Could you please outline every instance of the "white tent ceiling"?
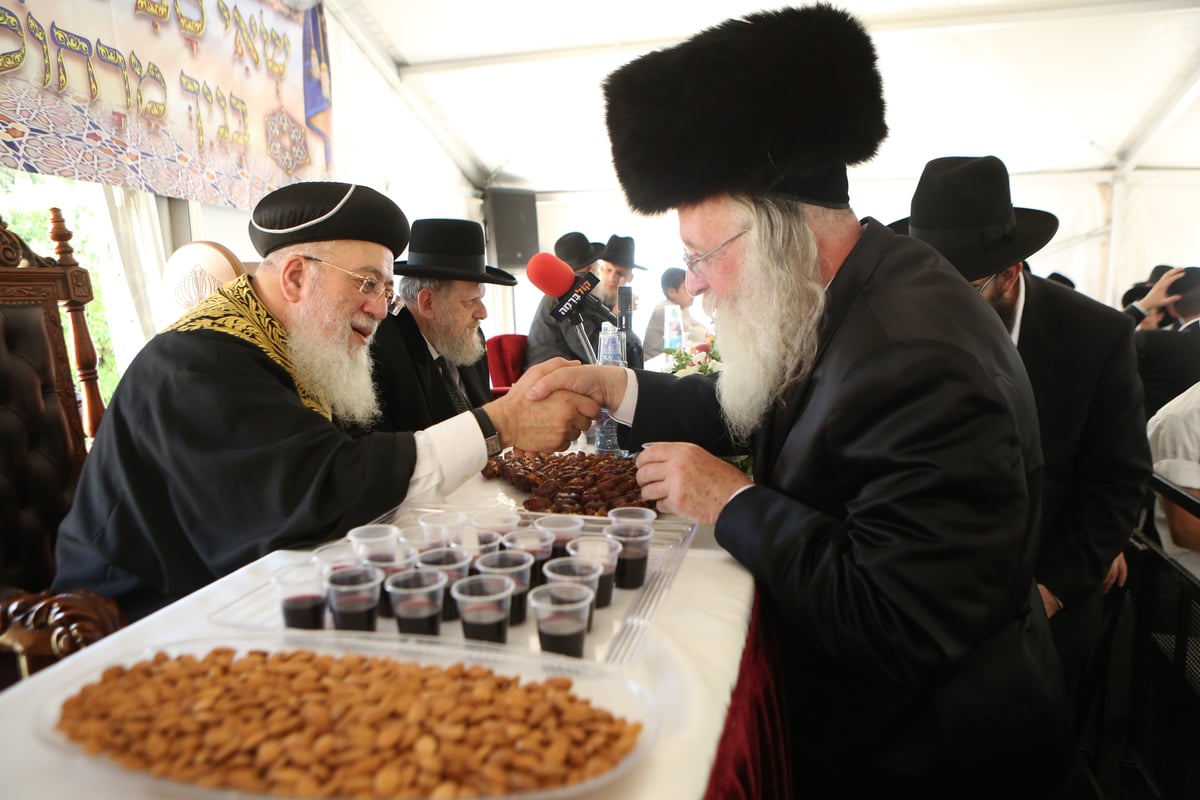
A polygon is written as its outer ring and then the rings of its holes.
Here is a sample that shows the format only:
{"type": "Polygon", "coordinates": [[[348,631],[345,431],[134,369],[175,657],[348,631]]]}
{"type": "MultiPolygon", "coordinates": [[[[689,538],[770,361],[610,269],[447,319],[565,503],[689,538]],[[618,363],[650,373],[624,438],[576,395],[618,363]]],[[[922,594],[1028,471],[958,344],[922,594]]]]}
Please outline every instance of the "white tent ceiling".
{"type": "MultiPolygon", "coordinates": [[[[876,41],[888,109],[889,137],[874,160],[851,170],[851,199],[856,211],[887,221],[904,215],[916,179],[927,160],[944,155],[999,155],[1014,175],[1014,203],[1052,209],[1064,222],[1054,243],[1060,262],[1044,262],[1084,280],[1080,288],[1112,303],[1128,283],[1145,275],[1153,262],[1200,263],[1200,230],[1192,220],[1200,188],[1200,2],[1175,0],[1000,0],[853,0],[841,4],[861,18],[876,41]],[[1151,194],[1142,189],[1149,184],[1166,187],[1151,194]]],[[[434,136],[476,191],[492,186],[528,188],[539,193],[539,218],[550,212],[556,225],[587,225],[547,207],[587,203],[582,194],[616,190],[605,129],[601,82],[609,72],[649,49],[668,46],[727,18],[778,5],[746,0],[608,0],[602,3],[567,0],[326,0],[326,9],[371,58],[396,92],[434,136]]]]}
{"type": "MultiPolygon", "coordinates": [[[[1014,173],[1200,169],[1200,104],[1193,102],[1200,87],[1200,3],[1175,0],[1062,2],[1032,0],[931,2],[886,0],[859,0],[844,4],[864,21],[877,43],[892,133],[875,160],[854,170],[853,180],[915,177],[928,159],[943,154],[997,153],[1014,173]]],[[[669,45],[726,18],[777,6],[739,0],[608,0],[602,3],[537,0],[498,2],[452,0],[328,0],[327,7],[391,64],[404,96],[415,105],[474,185],[524,186],[542,192],[610,189],[616,185],[609,161],[600,83],[608,72],[649,49],[669,45]]]]}

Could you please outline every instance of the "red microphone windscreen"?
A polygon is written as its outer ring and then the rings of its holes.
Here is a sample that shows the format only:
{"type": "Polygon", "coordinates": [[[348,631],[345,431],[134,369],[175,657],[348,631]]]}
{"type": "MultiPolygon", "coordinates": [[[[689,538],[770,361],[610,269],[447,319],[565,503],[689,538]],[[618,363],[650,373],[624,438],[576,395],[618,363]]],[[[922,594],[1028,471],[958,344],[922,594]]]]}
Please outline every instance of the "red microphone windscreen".
{"type": "Polygon", "coordinates": [[[575,274],[567,263],[553,254],[546,252],[538,252],[528,262],[526,272],[527,276],[532,283],[547,295],[557,298],[567,294],[574,284],[575,274]]]}

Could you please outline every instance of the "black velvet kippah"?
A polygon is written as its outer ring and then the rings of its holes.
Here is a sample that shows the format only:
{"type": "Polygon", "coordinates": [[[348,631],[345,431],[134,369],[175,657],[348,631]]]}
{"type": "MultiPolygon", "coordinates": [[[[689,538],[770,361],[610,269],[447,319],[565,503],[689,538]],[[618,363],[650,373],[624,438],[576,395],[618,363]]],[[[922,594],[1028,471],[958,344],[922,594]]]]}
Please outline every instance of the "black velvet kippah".
{"type": "Polygon", "coordinates": [[[398,206],[386,196],[368,187],[337,182],[300,182],[280,188],[263,197],[252,212],[248,234],[257,252],[263,257],[284,246],[315,241],[356,240],[377,243],[389,249],[393,258],[398,257],[408,245],[410,232],[408,220],[398,206]]]}

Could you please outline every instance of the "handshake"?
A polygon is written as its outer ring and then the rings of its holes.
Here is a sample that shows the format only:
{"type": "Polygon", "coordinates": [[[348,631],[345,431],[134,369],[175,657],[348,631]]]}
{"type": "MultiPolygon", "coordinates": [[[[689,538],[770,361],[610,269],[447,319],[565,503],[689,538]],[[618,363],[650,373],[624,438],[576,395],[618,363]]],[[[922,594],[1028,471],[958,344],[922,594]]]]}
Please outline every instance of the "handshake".
{"type": "Polygon", "coordinates": [[[507,394],[481,407],[490,418],[499,436],[501,445],[525,452],[546,453],[565,449],[600,416],[601,407],[617,408],[624,394],[627,375],[622,367],[579,366],[579,362],[555,358],[529,368],[507,394]]]}

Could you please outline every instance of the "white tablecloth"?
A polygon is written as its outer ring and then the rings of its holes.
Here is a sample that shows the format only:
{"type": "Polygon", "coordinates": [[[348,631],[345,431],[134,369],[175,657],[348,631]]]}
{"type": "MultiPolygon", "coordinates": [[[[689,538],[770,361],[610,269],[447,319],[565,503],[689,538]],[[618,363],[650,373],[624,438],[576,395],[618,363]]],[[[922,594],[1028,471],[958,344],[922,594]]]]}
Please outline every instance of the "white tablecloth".
{"type": "MultiPolygon", "coordinates": [[[[660,697],[663,714],[657,739],[640,764],[617,780],[580,798],[702,798],[720,736],[731,689],[735,683],[752,605],[753,587],[748,573],[713,543],[711,529],[699,529],[671,589],[654,616],[638,653],[626,670],[660,697]]],[[[169,642],[246,634],[209,620],[211,615],[264,583],[273,571],[297,556],[294,552],[274,552],[16,685],[0,693],[0,726],[4,730],[0,766],[6,796],[37,798],[76,798],[126,800],[172,796],[160,784],[147,782],[143,776],[103,767],[40,731],[53,710],[47,699],[99,673],[106,665],[169,642]]]]}

